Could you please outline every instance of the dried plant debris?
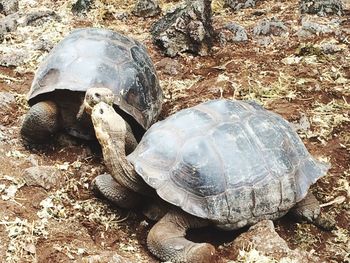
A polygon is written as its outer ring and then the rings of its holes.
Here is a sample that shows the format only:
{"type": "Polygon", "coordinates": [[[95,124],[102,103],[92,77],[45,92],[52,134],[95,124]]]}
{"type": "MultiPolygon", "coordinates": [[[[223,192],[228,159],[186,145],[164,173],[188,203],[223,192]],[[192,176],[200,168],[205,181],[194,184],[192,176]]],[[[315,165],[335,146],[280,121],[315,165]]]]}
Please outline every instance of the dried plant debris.
{"type": "MultiPolygon", "coordinates": [[[[79,191],[89,191],[89,185],[90,179],[84,176],[77,178],[70,176],[70,178],[61,189],[57,190],[49,195],[40,204],[42,208],[38,213],[39,218],[48,220],[49,219],[54,219],[59,221],[64,220],[77,220],[86,221],[100,225],[104,227],[104,229],[117,228],[119,223],[123,221],[127,218],[127,214],[120,213],[119,215],[117,211],[112,211],[106,204],[102,203],[95,199],[80,200],[76,198],[72,198],[72,196],[79,196],[79,191]]],[[[74,164],[67,164],[63,166],[60,166],[62,171],[66,171],[68,174],[72,174],[72,169],[79,169],[79,167],[74,164]]],[[[96,173],[98,170],[92,168],[92,173],[96,173]]]]}
{"type": "Polygon", "coordinates": [[[332,253],[333,253],[333,257],[336,261],[336,259],[340,259],[343,260],[340,262],[350,262],[350,233],[348,229],[338,228],[336,230],[332,231],[333,237],[330,241],[327,242],[327,245],[332,253]]]}
{"type": "Polygon", "coordinates": [[[12,200],[10,201],[15,201],[15,197],[17,192],[20,188],[24,186],[24,182],[22,179],[18,179],[7,175],[2,175],[1,173],[0,178],[0,179],[2,182],[6,182],[6,184],[0,184],[0,189],[1,199],[5,201],[12,200]]]}
{"type": "Polygon", "coordinates": [[[36,256],[36,244],[39,238],[43,237],[44,238],[48,236],[46,225],[47,222],[41,220],[30,222],[26,219],[22,219],[17,217],[13,220],[9,220],[9,218],[5,217],[0,219],[0,224],[5,226],[5,230],[9,238],[9,241],[5,257],[6,262],[11,263],[23,262],[24,259],[27,262],[34,262],[31,260],[35,260],[36,256]]]}
{"type": "Polygon", "coordinates": [[[310,250],[315,243],[319,241],[319,238],[312,233],[311,228],[314,228],[315,226],[308,224],[300,224],[298,223],[294,234],[295,234],[292,238],[292,243],[297,244],[299,249],[300,248],[306,250],[310,250]]]}
{"type": "Polygon", "coordinates": [[[268,104],[272,101],[278,99],[294,100],[297,96],[296,83],[297,79],[290,75],[279,72],[277,80],[267,85],[258,79],[250,78],[248,83],[249,87],[248,90],[241,90],[239,95],[244,99],[251,99],[256,100],[260,102],[264,105],[268,104]]]}
{"type": "Polygon", "coordinates": [[[334,131],[336,128],[346,123],[350,123],[350,114],[349,116],[350,109],[350,105],[343,101],[337,101],[333,100],[326,104],[315,102],[314,106],[310,120],[313,129],[306,131],[306,138],[311,138],[316,137],[320,141],[325,144],[327,140],[335,136],[334,131]]]}
{"type": "Polygon", "coordinates": [[[316,14],[322,16],[330,15],[335,14],[341,16],[343,13],[343,0],[300,0],[300,9],[301,13],[316,14]]]}

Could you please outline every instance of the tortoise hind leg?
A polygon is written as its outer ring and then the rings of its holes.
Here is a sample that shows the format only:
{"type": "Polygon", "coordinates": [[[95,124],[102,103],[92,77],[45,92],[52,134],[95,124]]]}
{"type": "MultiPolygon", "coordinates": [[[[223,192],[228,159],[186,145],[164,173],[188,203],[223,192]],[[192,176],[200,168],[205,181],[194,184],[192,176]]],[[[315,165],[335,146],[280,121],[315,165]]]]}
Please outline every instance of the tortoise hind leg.
{"type": "Polygon", "coordinates": [[[331,230],[334,228],[335,224],[334,220],[324,216],[321,212],[320,204],[319,203],[315,196],[310,192],[309,191],[305,198],[295,205],[290,211],[290,213],[296,217],[297,219],[304,220],[317,226],[325,230],[331,230]]]}
{"type": "Polygon", "coordinates": [[[207,243],[195,243],[185,238],[186,230],[190,228],[198,228],[207,226],[209,224],[207,220],[198,218],[184,213],[180,211],[170,211],[158,222],[153,227],[150,231],[147,238],[147,246],[152,253],[163,261],[170,261],[174,263],[210,263],[215,262],[215,248],[211,245],[207,243]]]}
{"type": "Polygon", "coordinates": [[[32,144],[39,144],[47,142],[50,138],[59,128],[59,111],[57,106],[54,102],[50,101],[41,101],[31,107],[27,113],[23,122],[21,129],[21,135],[25,143],[32,144]]]}

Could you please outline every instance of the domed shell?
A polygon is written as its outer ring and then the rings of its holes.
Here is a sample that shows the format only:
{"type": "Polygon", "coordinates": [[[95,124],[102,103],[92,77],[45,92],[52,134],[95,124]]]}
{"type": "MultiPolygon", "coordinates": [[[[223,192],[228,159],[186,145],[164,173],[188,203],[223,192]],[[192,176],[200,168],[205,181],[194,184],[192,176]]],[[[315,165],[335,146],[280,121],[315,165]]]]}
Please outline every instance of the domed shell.
{"type": "Polygon", "coordinates": [[[191,108],[183,110],[153,125],[146,133],[137,148],[128,158],[140,176],[151,186],[156,189],[158,195],[168,202],[180,207],[185,211],[198,217],[210,219],[219,227],[227,229],[233,229],[256,223],[262,219],[275,219],[283,215],[299,201],[306,196],[309,186],[326,173],[329,166],[314,159],[309,153],[291,125],[280,116],[265,109],[253,102],[234,101],[221,99],[203,103],[191,108]]]}
{"type": "Polygon", "coordinates": [[[137,41],[110,30],[94,28],[85,28],[74,31],[65,38],[52,50],[41,64],[37,71],[28,96],[30,106],[38,100],[39,95],[48,93],[57,90],[85,91],[91,87],[105,87],[110,89],[116,94],[115,104],[128,114],[135,118],[137,122],[146,129],[150,126],[160,113],[162,100],[162,93],[153,64],[144,46],[137,41]]]}

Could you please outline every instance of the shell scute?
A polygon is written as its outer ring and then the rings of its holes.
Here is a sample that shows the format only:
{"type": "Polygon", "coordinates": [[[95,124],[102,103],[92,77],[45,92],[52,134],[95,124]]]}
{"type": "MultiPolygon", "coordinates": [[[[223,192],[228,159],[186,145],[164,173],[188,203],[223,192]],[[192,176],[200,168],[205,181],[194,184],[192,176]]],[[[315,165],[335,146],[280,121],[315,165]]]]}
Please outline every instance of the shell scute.
{"type": "Polygon", "coordinates": [[[197,138],[187,141],[178,154],[179,159],[170,172],[171,179],[178,188],[182,188],[198,197],[205,197],[210,195],[214,195],[225,192],[226,187],[226,182],[222,169],[222,163],[219,156],[217,155],[210,142],[204,140],[200,137],[195,137],[197,138]]]}

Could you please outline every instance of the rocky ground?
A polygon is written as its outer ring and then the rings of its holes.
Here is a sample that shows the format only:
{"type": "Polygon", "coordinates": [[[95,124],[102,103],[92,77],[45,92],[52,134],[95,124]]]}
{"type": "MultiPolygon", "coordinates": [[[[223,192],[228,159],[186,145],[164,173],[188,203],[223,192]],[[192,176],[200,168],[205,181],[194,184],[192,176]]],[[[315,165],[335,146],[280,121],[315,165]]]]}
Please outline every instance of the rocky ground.
{"type": "MultiPolygon", "coordinates": [[[[298,1],[258,1],[255,7],[235,11],[225,8],[222,1],[213,1],[213,26],[217,35],[211,55],[200,57],[185,53],[169,59],[153,44],[149,31],[152,23],[162,15],[146,18],[133,15],[133,1],[119,0],[95,0],[87,14],[79,14],[74,6],[75,1],[21,0],[18,7],[2,7],[0,39],[0,155],[0,262],[159,262],[146,250],[145,239],[147,232],[153,223],[147,220],[137,211],[127,211],[112,207],[94,197],[89,189],[91,179],[105,169],[98,148],[94,145],[74,140],[62,134],[52,144],[41,150],[33,151],[24,148],[19,137],[19,129],[23,116],[28,108],[25,97],[39,63],[52,47],[74,28],[89,26],[109,28],[136,38],[146,45],[156,66],[166,98],[161,118],[181,109],[209,99],[218,98],[253,99],[282,116],[294,124],[310,152],[319,158],[330,162],[332,166],[328,174],[311,189],[323,205],[321,210],[336,220],[336,228],[329,233],[307,223],[297,223],[287,216],[273,223],[279,236],[273,230],[271,222],[263,222],[252,229],[223,233],[210,228],[188,234],[195,241],[208,241],[216,245],[221,262],[350,262],[350,116],[350,3],[345,1],[343,16],[300,15],[298,1]],[[270,244],[261,248],[262,243],[270,244]],[[41,180],[35,179],[39,173],[41,180]]],[[[164,1],[159,3],[163,14],[180,1],[164,1]]]]}

